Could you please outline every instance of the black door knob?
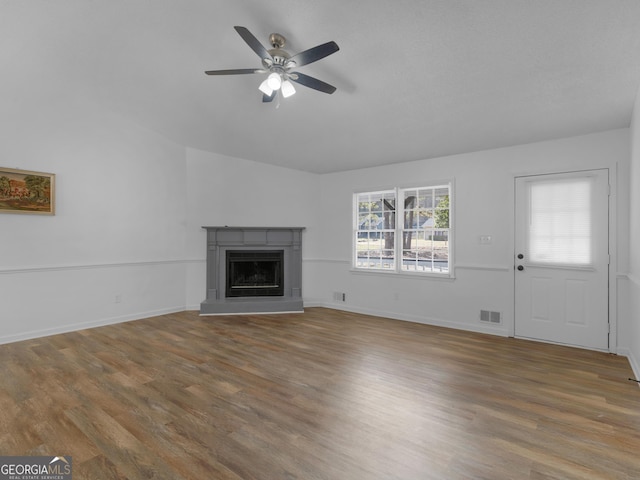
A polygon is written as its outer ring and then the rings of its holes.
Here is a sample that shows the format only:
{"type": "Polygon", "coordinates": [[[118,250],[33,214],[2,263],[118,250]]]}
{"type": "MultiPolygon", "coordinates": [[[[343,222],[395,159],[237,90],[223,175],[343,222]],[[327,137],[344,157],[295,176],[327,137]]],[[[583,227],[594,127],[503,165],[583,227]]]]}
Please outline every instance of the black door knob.
{"type": "Polygon", "coordinates": [[[519,271],[523,271],[524,269],[525,268],[521,265],[518,265],[517,268],[519,271]]]}

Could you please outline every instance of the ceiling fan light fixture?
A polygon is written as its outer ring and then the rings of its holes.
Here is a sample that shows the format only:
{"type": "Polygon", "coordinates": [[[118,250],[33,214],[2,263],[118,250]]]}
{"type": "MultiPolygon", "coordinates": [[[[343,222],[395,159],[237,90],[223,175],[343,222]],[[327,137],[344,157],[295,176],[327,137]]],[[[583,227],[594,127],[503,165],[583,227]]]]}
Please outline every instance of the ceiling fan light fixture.
{"type": "Polygon", "coordinates": [[[267,79],[260,84],[259,89],[261,92],[268,96],[271,96],[274,90],[269,85],[269,80],[267,79]]]}
{"type": "Polygon", "coordinates": [[[293,85],[289,80],[286,80],[282,82],[281,88],[281,92],[284,98],[287,98],[291,96],[296,93],[296,91],[293,85]]]}
{"type": "Polygon", "coordinates": [[[268,76],[266,81],[268,86],[273,90],[279,90],[282,84],[282,79],[279,73],[275,72],[273,72],[268,76]]]}

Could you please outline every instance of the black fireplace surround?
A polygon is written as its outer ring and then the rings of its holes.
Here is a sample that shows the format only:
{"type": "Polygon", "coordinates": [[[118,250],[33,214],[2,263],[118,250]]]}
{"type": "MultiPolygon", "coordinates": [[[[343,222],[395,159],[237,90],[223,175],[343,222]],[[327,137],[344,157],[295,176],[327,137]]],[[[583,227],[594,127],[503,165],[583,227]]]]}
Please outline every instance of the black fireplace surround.
{"type": "Polygon", "coordinates": [[[299,312],[303,311],[302,291],[302,260],[301,253],[302,227],[203,227],[207,232],[207,258],[206,262],[207,298],[201,303],[200,314],[205,315],[256,313],[299,312]]]}

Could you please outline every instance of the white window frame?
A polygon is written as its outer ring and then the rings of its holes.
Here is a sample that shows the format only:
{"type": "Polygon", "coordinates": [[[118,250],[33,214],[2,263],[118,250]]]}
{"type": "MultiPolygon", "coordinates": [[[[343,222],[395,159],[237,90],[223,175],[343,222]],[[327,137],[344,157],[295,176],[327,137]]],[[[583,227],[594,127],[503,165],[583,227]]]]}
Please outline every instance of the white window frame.
{"type": "Polygon", "coordinates": [[[353,194],[353,225],[352,240],[353,244],[352,253],[352,271],[362,273],[377,273],[440,278],[454,278],[454,259],[453,250],[454,242],[454,184],[453,179],[439,182],[432,182],[414,186],[408,186],[358,191],[353,194]],[[416,228],[405,228],[405,192],[438,188],[448,188],[449,196],[449,226],[446,230],[448,237],[448,270],[439,272],[432,270],[413,270],[403,269],[403,240],[405,232],[410,231],[416,232],[416,228]],[[360,218],[358,201],[361,196],[366,195],[377,195],[392,194],[395,201],[395,224],[393,229],[376,228],[369,230],[360,230],[358,223],[360,218]],[[387,232],[392,232],[394,236],[393,261],[385,265],[381,260],[378,266],[364,266],[358,265],[358,235],[367,232],[376,232],[382,235],[387,232]]]}

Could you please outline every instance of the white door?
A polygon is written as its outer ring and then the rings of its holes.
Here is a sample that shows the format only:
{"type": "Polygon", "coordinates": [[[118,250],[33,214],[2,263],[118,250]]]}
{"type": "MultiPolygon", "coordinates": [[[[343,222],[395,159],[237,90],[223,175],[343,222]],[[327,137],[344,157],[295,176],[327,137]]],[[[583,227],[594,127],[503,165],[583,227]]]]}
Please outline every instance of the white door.
{"type": "Polygon", "coordinates": [[[520,177],[515,178],[516,203],[515,208],[515,336],[594,349],[608,350],[608,277],[609,261],[608,204],[609,194],[608,169],[589,171],[520,177]]]}

